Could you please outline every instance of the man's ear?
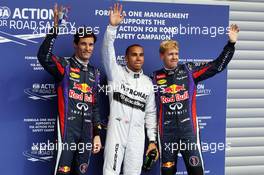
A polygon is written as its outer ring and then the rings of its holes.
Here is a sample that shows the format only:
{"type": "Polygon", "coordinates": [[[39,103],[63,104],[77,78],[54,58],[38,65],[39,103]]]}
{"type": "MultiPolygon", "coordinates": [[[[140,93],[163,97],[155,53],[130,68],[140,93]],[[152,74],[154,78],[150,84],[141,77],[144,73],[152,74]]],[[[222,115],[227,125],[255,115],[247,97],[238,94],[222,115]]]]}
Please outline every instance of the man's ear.
{"type": "Polygon", "coordinates": [[[73,44],[74,49],[78,48],[77,47],[77,45],[74,41],[73,44]]]}
{"type": "Polygon", "coordinates": [[[164,60],[164,54],[162,53],[160,53],[160,59],[163,60],[164,60]]]}

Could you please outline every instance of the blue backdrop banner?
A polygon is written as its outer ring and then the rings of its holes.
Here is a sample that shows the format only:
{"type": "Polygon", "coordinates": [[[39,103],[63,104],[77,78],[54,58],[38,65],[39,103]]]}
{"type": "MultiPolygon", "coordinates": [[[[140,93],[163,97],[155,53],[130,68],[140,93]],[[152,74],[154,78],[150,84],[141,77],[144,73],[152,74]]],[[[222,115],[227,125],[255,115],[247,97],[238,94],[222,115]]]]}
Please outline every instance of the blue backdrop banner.
{"type": "MultiPolygon", "coordinates": [[[[22,174],[31,175],[44,175],[53,174],[56,156],[56,123],[57,113],[56,90],[53,78],[41,67],[36,57],[38,49],[53,21],[53,1],[9,1],[1,0],[0,7],[0,49],[2,61],[0,72],[0,114],[1,118],[0,131],[2,140],[0,145],[1,153],[0,168],[1,174],[10,175],[18,175],[22,174]]],[[[162,67],[158,51],[161,40],[174,39],[180,43],[180,62],[190,61],[194,62],[214,60],[222,50],[227,41],[227,29],[229,18],[229,8],[225,6],[160,3],[126,2],[122,2],[127,16],[118,30],[117,39],[115,43],[117,60],[120,64],[124,64],[124,53],[127,46],[136,43],[143,45],[145,50],[145,63],[143,68],[146,75],[150,75],[153,71],[162,67]]],[[[206,174],[211,175],[224,175],[225,159],[225,149],[229,147],[225,140],[226,114],[226,70],[213,78],[198,84],[197,91],[197,110],[200,127],[204,161],[206,174]]],[[[103,71],[100,53],[103,35],[108,23],[108,11],[110,6],[114,4],[114,1],[91,1],[77,0],[73,1],[60,0],[56,2],[70,8],[65,28],[61,30],[55,44],[54,53],[60,56],[72,56],[74,52],[72,34],[82,26],[93,32],[98,36],[91,62],[103,71]]],[[[89,168],[89,173],[95,175],[102,175],[103,151],[97,155],[93,155],[89,168]]],[[[101,114],[102,119],[106,124],[109,108],[107,99],[102,91],[101,114]]],[[[178,169],[178,174],[187,174],[181,157],[179,154],[178,169]]],[[[158,163],[149,174],[154,175],[159,175],[158,163]]]]}

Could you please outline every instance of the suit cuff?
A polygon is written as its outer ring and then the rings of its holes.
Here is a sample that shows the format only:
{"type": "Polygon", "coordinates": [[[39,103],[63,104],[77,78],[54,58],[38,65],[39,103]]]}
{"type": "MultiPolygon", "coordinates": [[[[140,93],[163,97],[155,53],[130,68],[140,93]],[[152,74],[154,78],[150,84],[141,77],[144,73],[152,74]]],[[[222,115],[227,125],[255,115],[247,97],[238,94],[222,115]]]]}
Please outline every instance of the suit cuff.
{"type": "Polygon", "coordinates": [[[93,126],[93,134],[94,138],[95,136],[99,136],[101,131],[101,129],[102,129],[100,124],[93,126]]]}
{"type": "Polygon", "coordinates": [[[157,144],[157,141],[151,140],[150,142],[149,140],[149,144],[154,143],[152,144],[157,144]]]}
{"type": "Polygon", "coordinates": [[[107,27],[107,30],[112,34],[116,35],[117,30],[118,26],[113,26],[109,24],[107,27]]]}
{"type": "Polygon", "coordinates": [[[231,43],[233,42],[228,41],[227,46],[232,47],[234,47],[236,43],[237,42],[231,43]]]}

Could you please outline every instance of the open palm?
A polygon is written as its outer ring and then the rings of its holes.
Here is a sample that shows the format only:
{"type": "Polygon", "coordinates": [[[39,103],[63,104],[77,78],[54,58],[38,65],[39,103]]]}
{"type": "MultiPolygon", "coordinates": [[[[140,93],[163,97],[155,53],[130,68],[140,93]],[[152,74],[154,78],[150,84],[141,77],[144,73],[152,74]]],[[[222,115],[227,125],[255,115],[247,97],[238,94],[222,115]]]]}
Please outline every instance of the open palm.
{"type": "Polygon", "coordinates": [[[110,16],[109,14],[110,19],[110,23],[112,26],[116,26],[120,24],[124,18],[125,17],[125,13],[122,10],[122,5],[120,5],[117,3],[116,5],[115,3],[113,9],[111,6],[110,11],[110,16]]]}
{"type": "Polygon", "coordinates": [[[229,37],[229,41],[233,43],[235,43],[237,40],[239,31],[239,27],[235,24],[233,24],[230,26],[229,37]]]}
{"type": "Polygon", "coordinates": [[[59,26],[59,20],[61,14],[62,16],[63,12],[63,8],[65,8],[61,5],[59,8],[58,5],[59,4],[55,3],[53,11],[54,15],[54,26],[57,27],[59,26]]]}

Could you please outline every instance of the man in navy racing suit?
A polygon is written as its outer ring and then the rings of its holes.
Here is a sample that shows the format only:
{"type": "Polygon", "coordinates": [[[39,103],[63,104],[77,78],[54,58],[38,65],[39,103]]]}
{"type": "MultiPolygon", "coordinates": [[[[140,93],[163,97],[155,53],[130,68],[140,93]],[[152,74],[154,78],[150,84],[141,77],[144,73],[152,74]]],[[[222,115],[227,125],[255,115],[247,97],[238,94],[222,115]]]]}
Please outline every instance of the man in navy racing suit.
{"type": "Polygon", "coordinates": [[[52,34],[48,34],[39,49],[38,54],[38,59],[43,68],[55,78],[57,88],[58,102],[58,143],[58,152],[56,166],[54,174],[76,174],[81,175],[86,174],[92,149],[95,154],[99,152],[101,148],[101,142],[99,132],[101,128],[100,123],[98,100],[98,87],[100,76],[99,70],[89,64],[89,59],[91,58],[96,40],[96,36],[92,33],[88,33],[84,30],[79,30],[74,36],[74,42],[75,54],[70,58],[59,57],[52,54],[53,46],[59,29],[58,26],[58,12],[57,5],[55,5],[54,12],[54,22],[55,26],[52,34]],[[77,148],[77,150],[72,150],[72,148],[77,148]],[[63,148],[62,145],[68,145],[63,148]]]}
{"type": "Polygon", "coordinates": [[[161,144],[162,175],[174,175],[177,171],[177,156],[179,152],[181,152],[189,175],[203,175],[204,171],[199,134],[199,128],[196,113],[196,86],[199,82],[207,79],[224,70],[232,58],[235,50],[235,44],[239,30],[237,25],[231,25],[229,36],[229,40],[219,57],[213,61],[206,63],[193,63],[189,62],[184,64],[178,64],[178,56],[179,50],[177,42],[172,40],[162,42],[160,46],[160,55],[165,67],[153,73],[153,79],[158,88],[156,91],[156,97],[158,112],[159,133],[161,144]],[[195,145],[194,147],[190,147],[180,151],[181,145],[195,145]],[[172,150],[171,145],[177,144],[176,150],[172,150]]]}

